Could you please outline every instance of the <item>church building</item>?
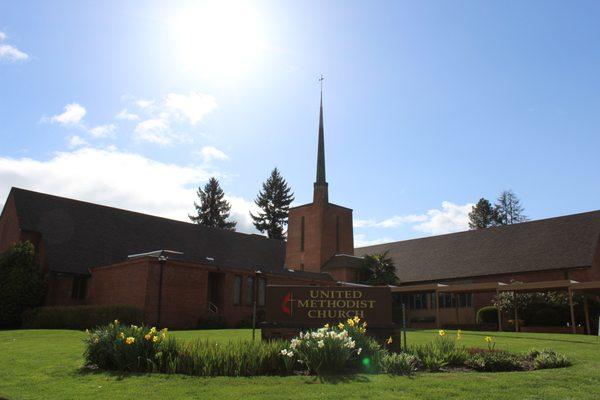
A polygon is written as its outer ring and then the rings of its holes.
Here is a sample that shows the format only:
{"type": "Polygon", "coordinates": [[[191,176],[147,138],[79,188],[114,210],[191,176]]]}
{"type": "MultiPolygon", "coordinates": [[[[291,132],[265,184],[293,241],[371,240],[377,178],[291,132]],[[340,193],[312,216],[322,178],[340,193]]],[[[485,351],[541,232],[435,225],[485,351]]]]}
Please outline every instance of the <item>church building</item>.
{"type": "Polygon", "coordinates": [[[354,248],[352,209],[329,202],[326,176],[323,106],[321,97],[318,134],[317,166],[313,192],[313,202],[290,208],[287,241],[274,240],[260,235],[232,232],[18,188],[11,189],[0,217],[0,252],[19,241],[29,240],[34,244],[41,265],[49,274],[49,286],[44,305],[94,305],[127,304],[142,309],[146,323],[176,328],[194,328],[209,316],[219,316],[231,327],[251,319],[254,299],[261,310],[266,303],[266,284],[313,285],[354,285],[359,282],[363,255],[387,251],[394,261],[400,284],[392,289],[396,304],[404,303],[407,307],[409,327],[469,326],[474,324],[477,310],[490,303],[496,285],[514,282],[574,281],[585,282],[600,281],[600,210],[512,225],[402,241],[360,248],[354,248]],[[463,290],[449,290],[454,285],[462,286],[463,290]],[[484,293],[482,287],[491,289],[484,293]]]}

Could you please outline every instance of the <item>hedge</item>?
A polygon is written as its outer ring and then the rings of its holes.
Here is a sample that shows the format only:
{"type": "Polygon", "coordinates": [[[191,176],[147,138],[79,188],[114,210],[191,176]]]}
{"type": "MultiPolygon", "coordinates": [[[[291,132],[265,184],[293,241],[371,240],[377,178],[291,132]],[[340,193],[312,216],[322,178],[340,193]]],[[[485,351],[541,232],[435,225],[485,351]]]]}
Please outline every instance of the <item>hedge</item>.
{"type": "Polygon", "coordinates": [[[143,321],[143,313],[139,308],[128,305],[106,305],[104,306],[67,306],[45,307],[37,308],[29,311],[24,314],[22,327],[36,329],[90,329],[98,326],[105,325],[115,320],[118,320],[125,324],[141,324],[143,321]]]}
{"type": "Polygon", "coordinates": [[[497,314],[497,308],[494,306],[484,306],[478,310],[476,316],[476,320],[477,324],[493,323],[497,323],[498,319],[497,314]]]}

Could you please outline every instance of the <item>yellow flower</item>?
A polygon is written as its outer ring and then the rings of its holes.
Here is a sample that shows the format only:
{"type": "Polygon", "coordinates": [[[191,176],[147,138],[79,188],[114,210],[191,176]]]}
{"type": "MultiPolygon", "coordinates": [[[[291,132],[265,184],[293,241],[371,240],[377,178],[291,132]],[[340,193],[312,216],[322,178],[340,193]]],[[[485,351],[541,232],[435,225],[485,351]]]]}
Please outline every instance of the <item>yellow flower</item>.
{"type": "Polygon", "coordinates": [[[459,329],[457,332],[457,340],[460,340],[461,339],[462,331],[459,329]]]}
{"type": "Polygon", "coordinates": [[[338,326],[339,329],[342,330],[344,329],[344,325],[343,323],[339,323],[338,326]]]}
{"type": "Polygon", "coordinates": [[[330,329],[328,328],[330,327],[328,323],[324,325],[325,330],[326,329],[330,329]]]}
{"type": "Polygon", "coordinates": [[[147,340],[152,340],[153,335],[150,333],[147,334],[143,337],[147,340]]]}
{"type": "Polygon", "coordinates": [[[126,344],[129,345],[133,344],[135,342],[135,338],[133,337],[127,337],[127,339],[125,341],[126,344]]]}
{"type": "Polygon", "coordinates": [[[117,337],[120,339],[123,339],[125,336],[123,332],[120,332],[117,337]]]}
{"type": "Polygon", "coordinates": [[[154,336],[152,339],[153,343],[155,343],[159,341],[159,340],[158,336],[154,336]]]}
{"type": "Polygon", "coordinates": [[[360,322],[360,318],[357,316],[356,315],[353,319],[355,323],[359,323],[360,322]]]}
{"type": "Polygon", "coordinates": [[[354,320],[352,319],[348,319],[347,322],[350,327],[353,327],[355,324],[354,320]]]}
{"type": "Polygon", "coordinates": [[[439,330],[439,336],[444,337],[446,334],[445,330],[439,330]]]}
{"type": "Polygon", "coordinates": [[[493,339],[491,338],[493,337],[487,336],[483,339],[488,343],[492,342],[493,339]]]}
{"type": "Polygon", "coordinates": [[[363,324],[363,329],[366,329],[367,325],[367,324],[365,321],[363,324]]]}
{"type": "Polygon", "coordinates": [[[114,325],[119,325],[119,320],[117,319],[114,320],[114,325]]]}
{"type": "Polygon", "coordinates": [[[156,328],[154,327],[153,326],[150,330],[150,334],[151,333],[153,334],[157,332],[156,328]]]}
{"type": "Polygon", "coordinates": [[[391,336],[386,340],[387,345],[388,344],[389,345],[393,343],[393,340],[391,336]]]}

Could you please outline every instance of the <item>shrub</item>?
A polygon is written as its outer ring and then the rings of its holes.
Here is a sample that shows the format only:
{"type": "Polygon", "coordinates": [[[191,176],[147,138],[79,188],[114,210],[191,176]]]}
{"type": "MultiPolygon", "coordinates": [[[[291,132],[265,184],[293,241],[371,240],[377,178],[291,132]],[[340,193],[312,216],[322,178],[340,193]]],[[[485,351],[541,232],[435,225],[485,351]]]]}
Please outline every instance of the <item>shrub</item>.
{"type": "Polygon", "coordinates": [[[465,365],[470,368],[479,371],[496,372],[503,371],[518,371],[524,369],[522,358],[518,355],[504,351],[498,350],[493,350],[474,349],[470,353],[465,362],[465,365]]]}
{"type": "Polygon", "coordinates": [[[24,315],[23,327],[37,329],[90,329],[98,326],[105,325],[116,318],[125,325],[134,324],[141,324],[143,319],[143,314],[141,310],[133,306],[125,305],[109,305],[107,306],[71,306],[43,307],[31,310],[24,315]]]}
{"type": "Polygon", "coordinates": [[[222,315],[214,314],[210,314],[200,319],[198,325],[198,329],[224,329],[228,327],[226,321],[222,315]]]}
{"type": "Polygon", "coordinates": [[[326,326],[315,331],[302,333],[297,337],[291,340],[289,348],[282,352],[283,357],[294,357],[307,368],[309,373],[313,373],[319,376],[343,373],[353,353],[361,354],[363,348],[356,348],[356,343],[349,335],[347,331],[342,328],[338,331],[326,325],[326,326]]]}
{"type": "Polygon", "coordinates": [[[540,369],[561,368],[573,365],[566,355],[557,353],[552,349],[545,349],[541,351],[533,350],[529,352],[526,358],[530,360],[533,364],[533,369],[540,369]]]}
{"type": "Polygon", "coordinates": [[[405,353],[391,353],[385,355],[382,360],[382,370],[388,374],[399,375],[407,375],[411,374],[417,370],[420,363],[420,360],[415,356],[411,354],[405,353]]]}
{"type": "Polygon", "coordinates": [[[98,328],[89,333],[85,340],[86,346],[84,357],[86,365],[108,370],[115,370],[141,372],[159,371],[157,356],[160,352],[167,336],[166,330],[158,331],[154,328],[149,329],[145,326],[123,325],[116,321],[98,328]]]}
{"type": "Polygon", "coordinates": [[[40,305],[44,296],[46,285],[46,278],[36,259],[34,247],[29,241],[17,243],[0,255],[0,328],[18,327],[22,322],[23,315],[26,310],[40,305]]]}
{"type": "MultiPolygon", "coordinates": [[[[355,348],[362,351],[353,352],[348,362],[348,367],[355,370],[360,370],[367,373],[376,373],[381,370],[382,358],[387,353],[386,349],[382,348],[376,340],[366,334],[367,323],[361,320],[357,316],[352,319],[348,319],[345,323],[340,323],[332,328],[335,331],[340,332],[344,330],[347,331],[348,335],[355,343],[355,348]]],[[[390,345],[392,339],[390,337],[390,345]]]]}
{"type": "Polygon", "coordinates": [[[88,334],[84,356],[87,365],[106,370],[116,370],[132,372],[150,372],[177,373],[200,376],[246,376],[283,374],[288,371],[285,360],[281,357],[281,350],[286,343],[279,341],[266,342],[260,341],[243,341],[224,344],[208,341],[181,342],[167,335],[167,330],[158,331],[152,328],[122,325],[116,322],[97,328],[88,334]]]}
{"type": "Polygon", "coordinates": [[[482,324],[497,323],[498,319],[497,312],[497,308],[494,306],[484,306],[478,310],[476,316],[476,320],[477,324],[482,324]]]}
{"type": "Polygon", "coordinates": [[[199,376],[249,376],[283,374],[289,371],[286,361],[280,352],[285,345],[282,341],[265,342],[261,341],[241,341],[224,344],[208,341],[193,341],[195,342],[181,344],[177,343],[176,351],[166,351],[160,354],[163,371],[169,373],[178,373],[199,376]]]}
{"type": "Polygon", "coordinates": [[[536,312],[533,316],[531,321],[531,325],[536,326],[559,326],[563,325],[563,321],[560,313],[556,310],[552,308],[542,308],[536,312]]]}
{"type": "Polygon", "coordinates": [[[413,346],[409,351],[420,359],[426,369],[433,371],[438,371],[446,366],[455,367],[463,366],[468,354],[464,346],[459,346],[458,343],[461,339],[461,333],[459,330],[454,339],[449,337],[444,330],[440,330],[438,336],[432,342],[422,345],[413,346]]]}

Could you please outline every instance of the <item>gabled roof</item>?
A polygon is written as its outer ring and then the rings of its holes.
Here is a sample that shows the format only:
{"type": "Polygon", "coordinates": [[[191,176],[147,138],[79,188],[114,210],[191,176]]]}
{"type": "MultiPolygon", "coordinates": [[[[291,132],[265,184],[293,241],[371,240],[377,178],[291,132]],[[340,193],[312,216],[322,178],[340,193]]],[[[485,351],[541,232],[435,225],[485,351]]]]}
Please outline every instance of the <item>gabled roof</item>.
{"type": "MultiPolygon", "coordinates": [[[[108,265],[126,260],[128,255],[162,249],[181,251],[185,254],[177,259],[184,261],[205,262],[207,257],[214,257],[214,263],[226,267],[287,273],[283,269],[285,249],[285,242],[256,235],[233,232],[100,205],[16,188],[12,188],[9,196],[13,196],[21,230],[40,232],[44,246],[46,264],[50,271],[80,274],[87,274],[90,267],[108,265]]],[[[317,279],[322,274],[314,274],[317,279]]]]}
{"type": "Polygon", "coordinates": [[[358,269],[362,268],[363,258],[361,257],[345,254],[335,254],[322,266],[321,271],[327,271],[339,268],[347,268],[358,269]]]}
{"type": "Polygon", "coordinates": [[[438,281],[462,278],[548,270],[588,267],[592,265],[596,257],[600,257],[600,211],[583,213],[511,225],[403,241],[365,247],[355,249],[355,254],[359,256],[387,251],[394,261],[399,279],[402,283],[413,282],[438,281]]]}

